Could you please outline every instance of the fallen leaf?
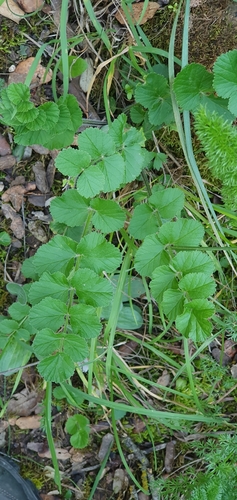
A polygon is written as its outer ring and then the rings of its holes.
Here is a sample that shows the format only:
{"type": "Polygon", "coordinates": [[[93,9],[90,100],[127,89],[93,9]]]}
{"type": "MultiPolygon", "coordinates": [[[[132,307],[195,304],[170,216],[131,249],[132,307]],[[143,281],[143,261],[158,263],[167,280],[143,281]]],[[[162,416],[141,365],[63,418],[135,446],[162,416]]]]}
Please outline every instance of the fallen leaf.
{"type": "Polygon", "coordinates": [[[32,221],[34,220],[30,221],[29,220],[28,227],[29,230],[37,240],[43,243],[43,244],[48,242],[48,238],[43,228],[38,221],[32,221]]]}
{"type": "MultiPolygon", "coordinates": [[[[10,74],[8,80],[8,85],[11,83],[24,83],[26,77],[33,63],[35,58],[33,57],[29,57],[18,64],[15,71],[11,73],[10,74]]],[[[36,69],[32,79],[30,83],[40,85],[50,82],[52,78],[52,71],[50,68],[45,76],[45,69],[39,62],[36,69]]]]}
{"type": "Polygon", "coordinates": [[[20,392],[14,395],[11,399],[8,404],[7,411],[10,414],[14,414],[21,417],[28,417],[32,412],[36,406],[38,397],[36,392],[34,391],[30,391],[26,388],[20,392]]]}
{"type": "MultiPolygon", "coordinates": [[[[149,19],[153,18],[157,10],[161,9],[160,8],[159,4],[156,2],[149,2],[147,7],[141,20],[139,23],[140,25],[146,23],[149,19]]],[[[131,9],[130,11],[132,19],[134,23],[138,23],[139,20],[143,10],[144,4],[146,2],[138,2],[140,3],[135,3],[131,5],[131,9]]],[[[115,17],[120,24],[125,25],[127,24],[126,18],[126,14],[124,12],[122,8],[119,8],[115,15],[115,17]]]]}
{"type": "Polygon", "coordinates": [[[158,377],[157,384],[161,385],[165,387],[169,386],[170,380],[170,375],[167,370],[164,370],[161,376],[159,378],[158,377]]]}
{"type": "MultiPolygon", "coordinates": [[[[55,448],[56,456],[58,460],[68,460],[70,457],[71,459],[71,454],[66,450],[61,448],[55,448]]],[[[39,457],[44,458],[52,458],[51,455],[50,451],[49,449],[44,452],[40,453],[38,453],[39,457]]]]}
{"type": "Polygon", "coordinates": [[[1,134],[0,135],[0,156],[12,155],[11,154],[11,150],[10,146],[7,141],[5,137],[1,134]]]}
{"type": "Polygon", "coordinates": [[[92,59],[89,57],[88,57],[85,59],[87,63],[87,67],[80,77],[80,86],[83,91],[83,92],[87,93],[88,90],[90,86],[90,83],[92,79],[94,74],[93,63],[92,59]]]}
{"type": "Polygon", "coordinates": [[[35,206],[40,207],[45,207],[47,200],[52,197],[52,193],[42,194],[39,193],[29,194],[28,199],[29,203],[30,203],[35,206]]]}
{"type": "Polygon", "coordinates": [[[124,487],[128,480],[126,476],[124,469],[119,468],[121,469],[117,469],[114,474],[113,485],[113,490],[115,494],[118,494],[123,488],[123,490],[125,489],[124,487]]]}
{"type": "Polygon", "coordinates": [[[29,13],[33,12],[41,8],[44,4],[44,0],[17,0],[20,7],[25,11],[23,12],[29,13]]]}
{"type": "Polygon", "coordinates": [[[0,15],[9,19],[19,24],[20,20],[24,17],[24,11],[13,1],[15,0],[6,0],[0,7],[0,15]]]}
{"type": "Polygon", "coordinates": [[[24,195],[26,191],[24,186],[20,185],[16,185],[11,187],[6,190],[2,196],[2,200],[5,202],[11,202],[13,206],[14,209],[18,212],[21,210],[24,199],[24,195]]]}
{"type": "Polygon", "coordinates": [[[16,159],[15,156],[11,155],[8,155],[0,157],[0,171],[3,170],[12,168],[16,163],[16,159]]]}
{"type": "Polygon", "coordinates": [[[22,417],[16,420],[16,424],[20,429],[25,430],[32,429],[36,429],[40,428],[41,416],[39,415],[32,415],[34,416],[22,417]]]}
{"type": "Polygon", "coordinates": [[[39,161],[38,161],[33,165],[32,169],[34,173],[35,177],[36,186],[42,194],[43,193],[48,193],[50,189],[47,181],[46,172],[43,163],[39,161]]]}
{"type": "Polygon", "coordinates": [[[42,452],[43,452],[43,451],[45,447],[45,443],[41,442],[30,442],[28,443],[27,444],[27,449],[28,449],[37,453],[42,452]]]}
{"type": "Polygon", "coordinates": [[[14,235],[17,239],[21,239],[23,238],[25,234],[25,230],[23,222],[19,214],[16,213],[16,212],[11,205],[7,204],[3,204],[2,207],[2,211],[4,216],[8,219],[10,218],[12,221],[10,227],[14,235]]]}
{"type": "Polygon", "coordinates": [[[100,462],[102,462],[106,455],[108,451],[111,447],[114,441],[114,438],[112,434],[110,433],[108,433],[104,435],[102,439],[100,448],[98,454],[98,458],[100,462]]]}
{"type": "Polygon", "coordinates": [[[128,356],[135,353],[135,352],[138,347],[138,343],[135,341],[131,341],[133,340],[129,341],[128,341],[123,345],[118,348],[118,352],[119,352],[121,356],[128,356]]]}

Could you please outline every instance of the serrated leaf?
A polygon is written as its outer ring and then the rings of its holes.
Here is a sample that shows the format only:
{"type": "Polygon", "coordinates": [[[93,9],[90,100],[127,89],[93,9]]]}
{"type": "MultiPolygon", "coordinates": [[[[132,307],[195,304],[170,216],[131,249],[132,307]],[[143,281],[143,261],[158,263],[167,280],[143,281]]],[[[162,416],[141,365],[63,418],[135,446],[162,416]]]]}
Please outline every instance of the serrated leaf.
{"type": "Polygon", "coordinates": [[[93,215],[92,222],[95,227],[103,233],[109,233],[115,231],[117,231],[123,227],[126,219],[126,213],[115,201],[111,200],[102,199],[96,198],[90,202],[91,208],[97,212],[93,215]]]}
{"type": "Polygon", "coordinates": [[[157,170],[160,170],[165,162],[167,161],[167,155],[163,153],[156,153],[155,158],[153,164],[153,168],[157,170]]]}
{"type": "Polygon", "coordinates": [[[13,319],[17,321],[21,321],[28,316],[30,309],[30,307],[26,304],[22,304],[19,302],[15,302],[8,308],[8,312],[13,319]]]}
{"type": "Polygon", "coordinates": [[[29,87],[22,83],[13,83],[8,86],[6,90],[7,94],[8,97],[11,102],[16,105],[20,104],[23,101],[29,101],[30,99],[30,92],[29,87]]]}
{"type": "Polygon", "coordinates": [[[88,305],[82,304],[77,305],[73,306],[69,309],[70,318],[70,322],[74,333],[79,334],[84,338],[88,339],[97,337],[100,333],[102,326],[96,312],[95,308],[88,305]]]}
{"type": "Polygon", "coordinates": [[[75,368],[73,361],[71,359],[67,354],[61,352],[45,358],[38,364],[37,368],[40,374],[46,381],[51,382],[59,383],[70,378],[73,375],[75,368]]]}
{"type": "Polygon", "coordinates": [[[105,193],[117,190],[123,182],[124,178],[125,168],[124,160],[121,154],[117,153],[105,158],[97,164],[104,176],[104,185],[103,190],[105,193]]]}
{"type": "Polygon", "coordinates": [[[145,114],[145,112],[142,106],[138,104],[136,104],[132,106],[130,110],[130,116],[133,123],[137,124],[141,124],[144,118],[145,114]]]}
{"type": "Polygon", "coordinates": [[[125,147],[122,153],[122,156],[124,160],[125,166],[125,170],[123,180],[123,184],[126,184],[133,181],[134,180],[138,177],[144,167],[144,158],[143,149],[137,144],[136,144],[129,146],[125,147]]]}
{"type": "Polygon", "coordinates": [[[156,268],[152,276],[152,280],[150,284],[151,291],[153,296],[158,303],[162,301],[163,297],[164,291],[170,289],[170,288],[175,289],[179,288],[178,287],[178,283],[174,272],[170,269],[168,265],[164,265],[156,268]]]}
{"type": "Polygon", "coordinates": [[[85,340],[77,335],[64,333],[58,334],[47,328],[45,328],[36,334],[33,344],[33,350],[38,359],[40,360],[52,354],[56,351],[64,352],[75,362],[79,362],[84,360],[88,356],[89,352],[87,344],[85,340]]]}
{"type": "Polygon", "coordinates": [[[53,199],[50,205],[50,211],[53,217],[57,222],[64,223],[71,227],[79,226],[84,224],[88,216],[89,201],[84,198],[74,189],[71,189],[66,191],[58,198],[53,199]]]}
{"type": "Polygon", "coordinates": [[[151,108],[154,104],[159,102],[160,97],[163,97],[169,93],[169,89],[167,80],[164,76],[153,73],[149,73],[144,84],[138,84],[135,91],[135,96],[136,102],[140,103],[143,106],[147,108],[151,108]]]}
{"type": "Polygon", "coordinates": [[[33,107],[33,108],[29,110],[26,112],[17,112],[17,119],[20,123],[25,124],[35,122],[35,119],[36,121],[39,114],[39,112],[38,108],[33,107]]]}
{"type": "Polygon", "coordinates": [[[83,172],[80,176],[77,181],[77,188],[78,192],[86,198],[92,198],[104,190],[105,181],[105,177],[103,173],[99,167],[95,165],[91,165],[83,171],[83,172]]]}
{"type": "Polygon", "coordinates": [[[214,272],[215,268],[213,261],[208,254],[200,251],[180,251],[172,260],[171,265],[176,271],[181,272],[185,275],[192,272],[197,273],[202,272],[208,275],[210,275],[214,272]]]}
{"type": "Polygon", "coordinates": [[[147,236],[154,233],[158,233],[159,225],[158,220],[154,210],[147,204],[142,204],[135,207],[132,217],[129,224],[129,234],[136,239],[143,240],[147,236]]]}
{"type": "Polygon", "coordinates": [[[179,217],[182,209],[183,209],[184,205],[185,198],[184,194],[180,189],[176,188],[168,188],[161,191],[156,192],[149,197],[149,202],[158,209],[159,214],[161,218],[166,219],[171,219],[175,217],[179,217]]]}
{"type": "Polygon", "coordinates": [[[237,90],[237,76],[236,72],[237,58],[237,49],[230,51],[220,55],[216,60],[213,67],[214,77],[213,85],[218,95],[224,98],[228,98],[236,94],[237,90]]]}
{"type": "Polygon", "coordinates": [[[90,154],[90,155],[93,160],[99,160],[103,157],[110,156],[115,153],[115,145],[112,137],[100,130],[93,128],[89,128],[84,131],[79,135],[78,140],[79,149],[85,151],[90,154]]]}
{"type": "Polygon", "coordinates": [[[176,328],[186,337],[191,339],[196,342],[202,342],[211,335],[212,327],[212,323],[206,318],[211,318],[214,312],[214,306],[206,299],[196,299],[184,305],[184,313],[180,315],[176,318],[176,328]]]}
{"type": "Polygon", "coordinates": [[[164,291],[163,298],[162,307],[164,312],[170,321],[175,321],[178,315],[179,315],[183,312],[184,304],[184,296],[182,292],[180,290],[176,289],[169,289],[164,291]]]}
{"type": "Polygon", "coordinates": [[[34,256],[31,257],[27,259],[25,259],[22,265],[21,270],[22,274],[27,278],[31,278],[33,280],[37,280],[39,276],[34,265],[34,256]]]}
{"type": "Polygon", "coordinates": [[[56,331],[63,325],[65,320],[65,316],[67,313],[67,308],[66,304],[59,300],[50,297],[46,297],[37,304],[33,306],[29,314],[29,320],[33,327],[34,327],[38,330],[41,330],[47,327],[56,331]]]}
{"type": "Polygon", "coordinates": [[[104,236],[95,232],[92,232],[85,236],[81,241],[77,247],[77,253],[80,254],[80,263],[81,267],[89,268],[93,270],[99,275],[102,271],[110,272],[114,272],[119,266],[121,262],[121,255],[119,249],[112,244],[107,241],[104,236]]]}
{"type": "Polygon", "coordinates": [[[84,269],[77,270],[71,280],[71,284],[75,289],[79,300],[85,303],[94,307],[98,307],[107,306],[111,302],[113,295],[113,288],[111,283],[105,278],[100,277],[93,271],[89,269],[84,269]]]}
{"type": "Polygon", "coordinates": [[[52,130],[54,126],[55,126],[59,119],[59,109],[56,103],[52,102],[47,102],[43,104],[38,108],[41,110],[46,114],[46,120],[44,126],[44,130],[48,131],[52,130]]]}
{"type": "Polygon", "coordinates": [[[147,276],[151,277],[153,272],[159,265],[166,264],[169,262],[169,257],[167,253],[164,249],[164,245],[159,241],[157,235],[148,235],[145,239],[141,246],[136,253],[134,265],[138,273],[142,276],[147,276]]]}
{"type": "Polygon", "coordinates": [[[59,152],[55,160],[55,164],[57,168],[63,175],[75,177],[79,174],[85,169],[89,166],[91,158],[87,152],[83,151],[79,151],[70,147],[59,152]]]}
{"type": "Polygon", "coordinates": [[[56,272],[52,274],[47,273],[49,272],[44,272],[38,281],[35,282],[31,285],[29,293],[29,301],[32,305],[36,304],[46,297],[50,297],[61,300],[62,302],[66,302],[68,298],[69,289],[69,285],[67,280],[64,274],[60,272],[56,272]]]}
{"type": "Polygon", "coordinates": [[[37,272],[41,275],[44,271],[48,271],[52,273],[57,271],[66,272],[72,268],[76,254],[77,243],[69,238],[62,236],[58,235],[53,238],[46,244],[41,246],[38,250],[34,257],[34,265],[37,272]]]}
{"type": "Polygon", "coordinates": [[[174,89],[176,97],[178,103],[182,108],[186,110],[190,110],[195,111],[203,102],[203,98],[210,93],[213,93],[213,75],[209,72],[206,69],[203,65],[196,63],[191,63],[183,68],[180,72],[176,77],[174,81],[174,89]]]}
{"type": "MultiPolygon", "coordinates": [[[[78,128],[82,125],[82,112],[80,108],[77,100],[75,96],[71,94],[68,94],[63,100],[64,104],[65,104],[70,115],[71,125],[72,123],[71,131],[76,132],[78,128]]],[[[69,128],[68,126],[67,124],[67,128],[69,128]]]]}
{"type": "MultiPolygon", "coordinates": [[[[41,108],[39,107],[37,108],[38,112],[37,116],[32,121],[28,121],[26,126],[27,126],[28,129],[32,131],[36,131],[42,129],[44,129],[44,127],[47,117],[46,112],[41,108]]],[[[26,121],[22,122],[26,124],[26,121]]]]}
{"type": "Polygon", "coordinates": [[[199,245],[204,235],[204,228],[201,223],[195,220],[189,219],[179,219],[176,221],[170,221],[162,225],[159,232],[159,239],[164,245],[168,244],[178,246],[185,246],[194,247],[199,245]]]}
{"type": "Polygon", "coordinates": [[[173,111],[171,98],[167,97],[166,99],[160,99],[160,101],[152,106],[148,111],[148,117],[151,124],[155,126],[159,126],[163,124],[169,125],[170,123],[174,121],[173,111]]]}
{"type": "Polygon", "coordinates": [[[187,274],[180,280],[179,284],[179,288],[187,294],[190,299],[206,298],[210,296],[214,293],[216,286],[213,278],[203,273],[199,272],[200,273],[191,273],[187,274]]]}

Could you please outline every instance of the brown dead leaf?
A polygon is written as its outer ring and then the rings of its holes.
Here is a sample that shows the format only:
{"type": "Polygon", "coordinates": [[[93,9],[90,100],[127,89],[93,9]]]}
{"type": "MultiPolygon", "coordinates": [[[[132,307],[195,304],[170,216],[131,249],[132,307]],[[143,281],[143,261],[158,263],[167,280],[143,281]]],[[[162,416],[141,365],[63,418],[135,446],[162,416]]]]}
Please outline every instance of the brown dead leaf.
{"type": "MultiPolygon", "coordinates": [[[[59,448],[55,448],[56,456],[58,460],[68,460],[70,457],[71,459],[71,454],[65,449],[59,448]]],[[[44,452],[40,453],[38,453],[39,457],[44,458],[51,458],[51,454],[49,449],[44,452]]]]}
{"type": "Polygon", "coordinates": [[[44,0],[17,0],[17,1],[20,6],[24,11],[24,12],[29,13],[33,12],[41,8],[44,4],[44,0]]]}
{"type": "Polygon", "coordinates": [[[9,1],[5,1],[0,7],[0,15],[9,19],[17,23],[19,23],[22,18],[23,16],[24,18],[24,11],[16,4],[14,0],[7,0],[9,1]]]}
{"type": "Polygon", "coordinates": [[[170,380],[170,375],[167,370],[164,370],[161,376],[159,378],[158,377],[157,384],[161,385],[165,387],[169,386],[170,380]]]}
{"type": "Polygon", "coordinates": [[[112,445],[114,441],[114,438],[112,434],[110,433],[108,433],[103,436],[98,454],[98,458],[100,462],[102,462],[112,445]]]}
{"type": "Polygon", "coordinates": [[[16,163],[16,159],[15,156],[11,155],[8,155],[0,157],[0,171],[3,170],[12,168],[16,163]]]}
{"type": "Polygon", "coordinates": [[[126,343],[118,348],[118,352],[119,352],[121,356],[128,356],[134,353],[138,347],[138,343],[134,341],[127,341],[126,343]]]}
{"type": "Polygon", "coordinates": [[[7,204],[3,204],[2,207],[2,211],[4,216],[8,219],[10,218],[12,221],[10,227],[14,235],[17,239],[21,239],[23,238],[25,234],[25,230],[23,222],[19,214],[18,215],[14,209],[13,209],[11,205],[7,204]]]}
{"type": "MultiPolygon", "coordinates": [[[[149,2],[146,10],[139,24],[143,24],[146,23],[149,19],[153,18],[156,12],[160,7],[158,3],[156,2],[149,2]]],[[[134,23],[138,23],[139,20],[143,10],[144,4],[144,2],[138,2],[140,3],[136,3],[132,4],[131,9],[131,16],[134,23]]],[[[122,8],[119,8],[115,15],[115,17],[120,24],[125,25],[126,25],[126,16],[122,8]]]]}
{"type": "Polygon", "coordinates": [[[25,430],[32,429],[36,429],[40,428],[41,416],[39,415],[31,415],[33,416],[23,417],[22,417],[16,420],[16,424],[20,429],[25,430]]]}
{"type": "MultiPolygon", "coordinates": [[[[34,57],[29,57],[19,63],[14,72],[10,73],[8,80],[8,85],[11,83],[24,83],[26,77],[31,67],[34,60],[34,57]]],[[[48,71],[45,77],[45,68],[39,63],[37,67],[31,82],[32,84],[39,85],[50,82],[52,78],[52,71],[50,68],[48,71]]]]}
{"type": "Polygon", "coordinates": [[[38,397],[36,392],[34,391],[30,391],[26,388],[20,392],[14,395],[11,399],[8,404],[7,410],[8,414],[13,414],[22,417],[28,417],[32,412],[36,406],[38,397]]]}
{"type": "Polygon", "coordinates": [[[167,473],[168,473],[172,472],[173,468],[174,461],[175,457],[176,449],[176,441],[171,441],[166,444],[165,460],[165,469],[167,473]]]}
{"type": "Polygon", "coordinates": [[[5,202],[11,202],[13,206],[14,209],[18,212],[21,210],[24,198],[24,195],[26,191],[24,186],[20,185],[16,185],[11,187],[6,190],[2,196],[2,200],[5,202]]]}
{"type": "Polygon", "coordinates": [[[34,173],[36,185],[39,190],[42,193],[47,193],[50,191],[49,186],[47,181],[46,172],[43,163],[39,161],[38,161],[33,165],[32,169],[34,173]]]}
{"type": "Polygon", "coordinates": [[[7,141],[5,137],[1,134],[0,135],[0,156],[12,155],[11,154],[11,150],[10,146],[7,141]]]}
{"type": "Polygon", "coordinates": [[[48,238],[45,231],[40,222],[41,221],[35,221],[31,220],[33,221],[29,221],[28,225],[28,229],[37,240],[43,243],[43,244],[48,242],[48,238]]]}

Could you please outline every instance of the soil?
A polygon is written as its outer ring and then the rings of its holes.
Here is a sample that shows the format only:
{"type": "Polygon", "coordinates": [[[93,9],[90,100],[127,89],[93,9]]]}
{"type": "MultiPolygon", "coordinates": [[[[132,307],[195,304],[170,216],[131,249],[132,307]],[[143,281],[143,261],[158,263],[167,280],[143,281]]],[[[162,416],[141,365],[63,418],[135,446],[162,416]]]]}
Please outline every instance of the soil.
{"type": "MultiPolygon", "coordinates": [[[[88,408],[86,414],[91,422],[90,445],[82,450],[75,450],[70,443],[70,438],[65,429],[65,421],[75,410],[55,400],[52,409],[52,430],[62,475],[63,493],[59,495],[53,479],[53,471],[46,436],[40,425],[44,388],[33,362],[21,374],[19,385],[15,388],[15,375],[0,376],[0,398],[3,405],[10,399],[14,402],[3,415],[0,425],[0,451],[9,454],[19,461],[23,477],[33,481],[45,500],[64,499],[87,500],[104,456],[109,448],[108,440],[112,432],[108,416],[88,408]]],[[[8,307],[14,299],[6,290],[6,282],[23,283],[24,279],[20,271],[21,265],[25,258],[33,255],[40,245],[48,241],[52,234],[49,228],[50,215],[45,203],[49,197],[59,194],[62,188],[62,178],[54,169],[54,153],[37,148],[30,148],[23,158],[11,164],[12,158],[7,159],[0,171],[0,186],[4,194],[11,188],[13,193],[8,202],[15,212],[11,219],[0,216],[1,230],[9,232],[13,238],[10,248],[2,247],[0,269],[2,273],[0,306],[2,315],[6,315],[8,307]],[[19,219],[14,216],[19,216],[20,220],[28,224],[23,236],[19,236],[19,219]]],[[[153,473],[165,478],[185,462],[188,447],[184,444],[180,430],[175,433],[157,425],[148,428],[146,420],[132,416],[122,418],[119,427],[123,450],[130,469],[145,489],[153,473]],[[158,447],[156,471],[150,436],[158,447]]],[[[193,0],[190,19],[189,50],[189,61],[198,62],[211,69],[217,56],[236,47],[237,25],[237,4],[229,0],[193,0]]],[[[6,81],[9,75],[9,68],[23,60],[36,54],[38,46],[57,34],[58,22],[50,13],[53,5],[60,14],[60,1],[46,2],[45,10],[17,23],[0,16],[0,44],[0,77],[6,81]]],[[[113,444],[99,484],[93,496],[94,500],[156,499],[155,495],[146,496],[141,493],[137,494],[125,469],[115,444],[113,444]]],[[[154,46],[168,51],[170,33],[175,13],[166,6],[144,25],[143,30],[154,46]]],[[[90,100],[90,118],[100,120],[104,118],[101,90],[102,71],[94,85],[90,100]]],[[[80,49],[98,65],[104,49],[97,39],[94,44],[84,44],[80,49]]],[[[47,84],[31,90],[36,103],[52,100],[51,84],[47,84]]],[[[77,2],[72,1],[69,14],[68,33],[78,33],[80,14],[75,7],[77,2]]],[[[103,23],[107,28],[111,23],[111,10],[106,1],[94,2],[95,7],[102,17],[103,23]]],[[[181,57],[182,37],[182,16],[176,35],[176,56],[181,57]]],[[[13,146],[12,131],[0,126],[0,132],[12,150],[13,146]]],[[[182,161],[181,152],[171,144],[170,151],[179,165],[182,161]]],[[[117,74],[117,82],[112,91],[115,98],[121,93],[121,83],[117,74]]],[[[120,46],[128,40],[128,32],[122,30],[118,35],[120,46]]],[[[85,106],[85,94],[77,87],[76,91],[81,107],[85,106]]],[[[85,12],[83,18],[85,31],[92,29],[85,12]]],[[[46,66],[50,57],[46,52],[42,58],[42,64],[46,66]]],[[[183,348],[180,344],[170,346],[180,354],[183,348]]],[[[60,94],[61,82],[58,78],[57,89],[60,94]]],[[[195,437],[202,430],[197,425],[195,437]]],[[[120,107],[124,104],[121,98],[120,107]]]]}

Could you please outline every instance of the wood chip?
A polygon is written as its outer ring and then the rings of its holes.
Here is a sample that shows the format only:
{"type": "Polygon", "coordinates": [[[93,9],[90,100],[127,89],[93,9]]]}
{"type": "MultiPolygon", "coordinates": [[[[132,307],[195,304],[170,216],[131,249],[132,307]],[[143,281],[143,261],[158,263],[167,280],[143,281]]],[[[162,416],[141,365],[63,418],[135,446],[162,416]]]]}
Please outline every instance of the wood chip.
{"type": "Polygon", "coordinates": [[[20,20],[24,17],[24,11],[16,4],[14,0],[6,0],[0,7],[0,15],[9,19],[19,24],[20,20]]]}
{"type": "MultiPolygon", "coordinates": [[[[157,2],[149,2],[144,14],[140,22],[139,23],[141,25],[145,23],[150,19],[154,17],[155,13],[161,8],[157,2]]],[[[135,3],[131,5],[131,16],[134,23],[138,23],[138,22],[142,13],[144,5],[145,2],[138,2],[140,3],[135,3]]],[[[124,12],[122,8],[119,8],[115,15],[115,17],[120,24],[125,25],[127,24],[126,18],[126,14],[124,12]]]]}

